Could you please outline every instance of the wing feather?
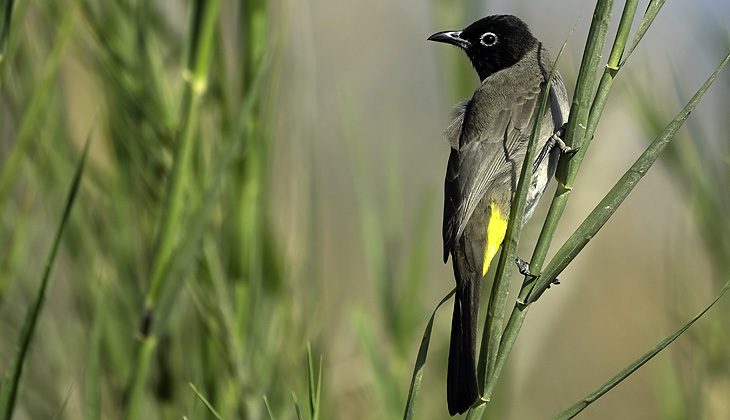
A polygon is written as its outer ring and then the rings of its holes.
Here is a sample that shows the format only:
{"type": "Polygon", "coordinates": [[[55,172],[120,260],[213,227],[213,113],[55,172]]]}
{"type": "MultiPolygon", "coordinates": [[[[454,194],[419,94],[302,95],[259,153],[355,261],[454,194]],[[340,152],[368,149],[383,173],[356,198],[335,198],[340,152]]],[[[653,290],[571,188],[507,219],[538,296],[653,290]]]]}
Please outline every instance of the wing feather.
{"type": "MultiPolygon", "coordinates": [[[[461,104],[455,117],[447,132],[452,148],[449,159],[445,184],[445,197],[443,230],[444,250],[444,261],[446,261],[455,241],[460,237],[476,207],[491,187],[498,183],[509,182],[511,191],[515,191],[518,178],[535,118],[544,70],[528,64],[522,66],[518,64],[508,72],[500,71],[486,79],[465,107],[461,104]],[[461,124],[457,151],[454,129],[455,124],[461,124]]],[[[563,121],[565,117],[555,118],[555,111],[552,106],[546,113],[539,138],[546,140],[563,121]]],[[[562,81],[556,76],[551,91],[551,102],[557,101],[556,95],[561,96],[565,95],[562,81]]]]}

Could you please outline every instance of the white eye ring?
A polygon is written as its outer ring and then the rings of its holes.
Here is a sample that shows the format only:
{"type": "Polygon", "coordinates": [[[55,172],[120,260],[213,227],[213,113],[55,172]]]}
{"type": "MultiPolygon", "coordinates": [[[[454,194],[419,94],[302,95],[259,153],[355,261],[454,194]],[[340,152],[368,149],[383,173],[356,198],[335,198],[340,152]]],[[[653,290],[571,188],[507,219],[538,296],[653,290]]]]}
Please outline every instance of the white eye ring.
{"type": "Polygon", "coordinates": [[[492,32],[485,32],[480,38],[480,43],[486,47],[490,47],[496,45],[498,41],[498,39],[497,35],[492,32]]]}

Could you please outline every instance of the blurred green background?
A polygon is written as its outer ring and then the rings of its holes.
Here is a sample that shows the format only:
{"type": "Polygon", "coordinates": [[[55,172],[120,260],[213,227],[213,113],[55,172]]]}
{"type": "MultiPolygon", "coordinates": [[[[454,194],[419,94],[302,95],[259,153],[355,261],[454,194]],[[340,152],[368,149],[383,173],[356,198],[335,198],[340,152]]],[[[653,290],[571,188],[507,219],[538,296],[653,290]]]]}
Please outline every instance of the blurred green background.
{"type": "MultiPolygon", "coordinates": [[[[559,69],[572,92],[594,4],[582,1],[407,1],[259,0],[223,1],[215,17],[207,85],[186,84],[185,66],[198,51],[190,40],[197,36],[192,2],[16,0],[0,72],[0,373],[7,369],[27,309],[37,287],[83,142],[98,119],[82,184],[61,248],[21,381],[14,419],[128,417],[130,401],[139,403],[139,418],[213,418],[188,384],[194,384],[224,418],[266,419],[265,395],[276,418],[296,418],[294,399],[307,406],[306,345],[310,341],[315,362],[323,356],[321,419],[377,419],[401,417],[418,346],[431,310],[453,286],[451,267],[442,263],[440,234],[443,176],[449,146],[442,139],[452,105],[475,89],[478,81],[462,52],[425,41],[433,32],[460,28],[489,13],[518,14],[554,55],[571,32],[559,69]],[[158,252],[176,146],[187,131],[191,137],[191,158],[181,174],[181,214],[172,227],[172,257],[164,267],[150,334],[144,337],[140,327],[158,252]],[[152,352],[139,401],[130,396],[142,343],[149,343],[152,352]]],[[[491,419],[547,419],[583,396],[677,328],[707,304],[730,274],[730,155],[728,110],[730,74],[725,70],[665,154],[603,230],[532,309],[488,411],[491,419]]],[[[615,88],[557,234],[555,250],[712,71],[729,49],[730,3],[720,0],[667,3],[615,84],[615,88]]],[[[583,419],[730,419],[730,302],[725,300],[660,356],[585,411],[583,419]]],[[[446,419],[445,383],[451,303],[438,312],[416,418],[446,419]]],[[[519,254],[529,257],[549,200],[544,201],[525,230],[519,254]]]]}

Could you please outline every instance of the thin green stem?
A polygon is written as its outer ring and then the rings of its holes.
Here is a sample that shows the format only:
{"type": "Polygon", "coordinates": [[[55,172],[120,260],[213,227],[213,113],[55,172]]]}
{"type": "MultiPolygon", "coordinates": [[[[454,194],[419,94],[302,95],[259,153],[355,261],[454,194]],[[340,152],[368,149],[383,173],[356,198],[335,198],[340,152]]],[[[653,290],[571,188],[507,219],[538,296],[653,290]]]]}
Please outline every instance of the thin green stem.
{"type": "Polygon", "coordinates": [[[573,418],[587,407],[605,394],[645,364],[679,337],[717,303],[730,288],[730,280],[728,280],[718,295],[707,307],[674,333],[664,339],[653,348],[631,363],[595,390],[582,399],[555,416],[552,420],[568,420],[573,418]]]}
{"type": "Polygon", "coordinates": [[[7,48],[7,44],[10,31],[11,20],[14,0],[7,0],[4,8],[0,8],[0,66],[4,61],[5,55],[7,48]]]}
{"type": "Polygon", "coordinates": [[[630,45],[621,65],[623,65],[639,43],[651,25],[666,0],[650,0],[641,22],[630,45]]]}
{"type": "Polygon", "coordinates": [[[424,372],[426,359],[430,342],[431,334],[436,313],[441,306],[455,294],[455,289],[452,289],[439,303],[434,310],[424,332],[414,368],[404,413],[403,420],[412,420],[415,416],[415,406],[424,372]]]}
{"type": "Polygon", "coordinates": [[[76,27],[76,17],[80,0],[72,2],[62,19],[53,48],[44,66],[42,74],[24,114],[13,148],[6,160],[2,162],[3,169],[0,175],[0,218],[2,217],[9,194],[25,159],[27,149],[33,140],[49,102],[48,98],[59,69],[66,47],[76,27]]]}
{"type": "Polygon", "coordinates": [[[81,159],[77,165],[66,200],[63,212],[55,233],[49,254],[45,261],[44,271],[33,301],[27,310],[13,356],[5,373],[5,377],[0,388],[0,420],[9,420],[13,413],[24,362],[29,352],[30,342],[34,334],[38,319],[44,306],[45,298],[51,279],[51,275],[62,237],[67,225],[81,183],[89,148],[91,136],[94,131],[95,124],[89,132],[81,159]]]}
{"type": "Polygon", "coordinates": [[[626,45],[638,4],[638,0],[627,0],[624,7],[614,43],[606,66],[610,69],[618,70],[620,60],[623,54],[626,45]]]}

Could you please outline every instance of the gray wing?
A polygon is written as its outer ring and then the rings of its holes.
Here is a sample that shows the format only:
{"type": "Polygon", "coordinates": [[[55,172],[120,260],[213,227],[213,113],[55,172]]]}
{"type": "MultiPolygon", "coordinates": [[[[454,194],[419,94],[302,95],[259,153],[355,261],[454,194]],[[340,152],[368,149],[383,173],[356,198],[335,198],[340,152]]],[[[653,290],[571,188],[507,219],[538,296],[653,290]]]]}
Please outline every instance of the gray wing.
{"type": "MultiPolygon", "coordinates": [[[[475,209],[494,182],[509,184],[510,192],[515,189],[531,132],[538,103],[543,73],[537,66],[526,66],[515,72],[499,72],[489,77],[477,91],[464,110],[462,128],[459,139],[459,150],[452,149],[446,176],[443,233],[445,262],[456,240],[462,233],[475,209]]],[[[554,121],[549,120],[551,112],[548,108],[541,132],[541,139],[551,135],[555,128],[554,121]]],[[[552,96],[563,93],[562,81],[557,77],[553,82],[560,82],[559,93],[551,89],[552,96]]]]}

